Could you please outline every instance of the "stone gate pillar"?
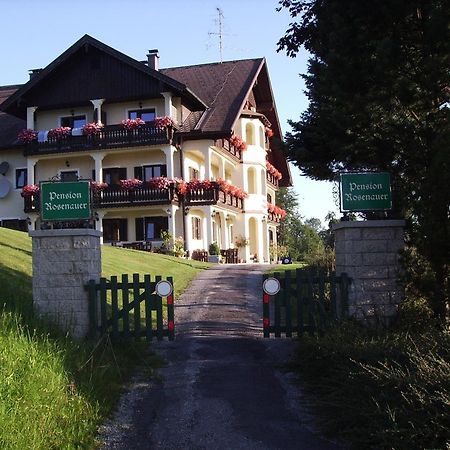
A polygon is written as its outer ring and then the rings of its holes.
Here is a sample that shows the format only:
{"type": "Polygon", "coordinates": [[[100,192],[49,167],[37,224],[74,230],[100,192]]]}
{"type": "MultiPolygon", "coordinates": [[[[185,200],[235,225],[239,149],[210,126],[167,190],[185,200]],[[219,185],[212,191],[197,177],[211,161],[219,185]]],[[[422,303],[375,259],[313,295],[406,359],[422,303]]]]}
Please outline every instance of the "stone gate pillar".
{"type": "Polygon", "coordinates": [[[405,222],[401,220],[375,220],[373,221],[353,221],[336,223],[333,227],[335,237],[336,269],[337,276],[344,271],[353,280],[349,287],[348,310],[348,315],[362,321],[371,321],[381,319],[388,324],[396,314],[398,305],[403,298],[403,294],[397,280],[400,272],[399,252],[404,246],[404,228],[405,222]]]}
{"type": "Polygon", "coordinates": [[[29,233],[32,238],[32,266],[33,301],[35,310],[39,316],[43,317],[55,324],[75,338],[84,338],[89,333],[89,311],[88,296],[83,286],[91,279],[99,281],[101,274],[101,262],[100,231],[89,229],[62,229],[60,230],[48,230],[30,231],[29,233]]]}

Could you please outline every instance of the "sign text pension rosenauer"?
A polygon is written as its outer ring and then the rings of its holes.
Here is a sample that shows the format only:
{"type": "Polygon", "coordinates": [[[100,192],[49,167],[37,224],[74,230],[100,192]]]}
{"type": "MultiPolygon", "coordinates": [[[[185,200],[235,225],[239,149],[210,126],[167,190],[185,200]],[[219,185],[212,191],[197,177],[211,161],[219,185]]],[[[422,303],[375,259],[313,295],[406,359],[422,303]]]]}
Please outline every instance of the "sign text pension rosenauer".
{"type": "Polygon", "coordinates": [[[359,211],[382,210],[388,210],[392,208],[392,200],[390,178],[389,173],[379,172],[380,173],[370,172],[365,173],[340,173],[341,204],[341,211],[359,211]]]}
{"type": "Polygon", "coordinates": [[[41,182],[40,186],[41,196],[41,217],[43,221],[85,220],[91,218],[90,189],[90,185],[88,181],[79,181],[77,182],[41,182]]]}

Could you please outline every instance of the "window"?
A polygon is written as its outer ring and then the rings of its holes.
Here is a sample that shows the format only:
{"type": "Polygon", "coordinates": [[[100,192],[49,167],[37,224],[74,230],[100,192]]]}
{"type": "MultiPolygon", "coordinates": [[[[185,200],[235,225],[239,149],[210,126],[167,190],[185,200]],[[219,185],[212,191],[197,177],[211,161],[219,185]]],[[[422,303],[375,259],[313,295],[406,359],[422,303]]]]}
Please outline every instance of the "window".
{"type": "Polygon", "coordinates": [[[164,216],[158,216],[154,217],[136,218],[135,224],[136,228],[136,240],[140,241],[145,240],[157,240],[161,239],[161,231],[168,231],[168,218],[164,216]]]}
{"type": "Polygon", "coordinates": [[[104,242],[109,242],[124,241],[128,240],[127,235],[127,219],[103,219],[103,236],[104,242]]]}
{"type": "Polygon", "coordinates": [[[86,123],[86,116],[84,115],[78,115],[80,116],[76,116],[62,117],[60,121],[61,126],[65,127],[76,128],[82,128],[86,123]]]}
{"type": "Polygon", "coordinates": [[[267,194],[267,202],[269,203],[273,203],[272,200],[272,196],[269,194],[267,194]]]}
{"type": "Polygon", "coordinates": [[[197,217],[192,217],[192,238],[195,240],[200,240],[201,238],[201,219],[197,217]]]}
{"type": "Polygon", "coordinates": [[[25,168],[20,168],[16,169],[16,189],[23,188],[26,184],[27,186],[27,169],[25,168]]]}
{"type": "Polygon", "coordinates": [[[133,110],[128,112],[128,118],[133,120],[139,118],[145,121],[146,122],[152,122],[154,121],[156,116],[155,111],[155,109],[140,109],[138,110],[133,110]]]}
{"type": "Polygon", "coordinates": [[[189,181],[194,180],[198,180],[199,178],[199,171],[196,169],[192,167],[189,167],[189,181]]]}
{"type": "Polygon", "coordinates": [[[74,170],[72,171],[61,171],[60,173],[60,177],[61,181],[65,182],[72,181],[78,181],[78,170],[74,170]]]}
{"type": "Polygon", "coordinates": [[[127,173],[126,168],[110,168],[106,169],[103,169],[103,181],[107,183],[109,185],[119,185],[119,181],[127,178],[127,173]]]}
{"type": "Polygon", "coordinates": [[[155,165],[151,165],[136,167],[134,169],[134,177],[143,181],[147,181],[152,178],[159,177],[167,177],[167,169],[166,165],[160,164],[155,165]]]}

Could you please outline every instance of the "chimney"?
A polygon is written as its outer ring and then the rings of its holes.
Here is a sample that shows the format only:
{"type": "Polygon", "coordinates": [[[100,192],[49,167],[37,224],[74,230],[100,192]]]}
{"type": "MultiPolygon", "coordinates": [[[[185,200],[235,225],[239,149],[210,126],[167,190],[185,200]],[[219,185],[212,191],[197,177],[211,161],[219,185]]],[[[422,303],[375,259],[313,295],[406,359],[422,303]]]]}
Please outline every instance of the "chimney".
{"type": "Polygon", "coordinates": [[[39,69],[30,69],[29,71],[29,75],[30,79],[31,79],[41,72],[43,69],[41,68],[39,69]]]}
{"type": "Polygon", "coordinates": [[[148,62],[148,67],[149,67],[155,70],[159,70],[159,54],[158,49],[153,49],[148,51],[150,52],[147,54],[148,62]]]}

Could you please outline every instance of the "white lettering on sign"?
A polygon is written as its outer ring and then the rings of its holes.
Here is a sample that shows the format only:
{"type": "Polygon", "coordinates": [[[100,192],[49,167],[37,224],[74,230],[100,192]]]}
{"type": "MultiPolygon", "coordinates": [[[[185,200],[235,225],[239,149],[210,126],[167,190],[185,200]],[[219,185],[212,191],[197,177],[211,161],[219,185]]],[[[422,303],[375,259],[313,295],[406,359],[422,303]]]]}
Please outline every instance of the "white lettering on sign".
{"type": "Polygon", "coordinates": [[[354,182],[350,183],[349,184],[350,192],[354,191],[355,190],[378,190],[382,189],[382,184],[375,184],[371,183],[367,184],[358,184],[354,182]]]}
{"type": "Polygon", "coordinates": [[[56,204],[56,205],[49,202],[45,202],[45,207],[47,211],[68,210],[74,210],[85,209],[88,207],[87,203],[64,204],[56,204]]]}
{"type": "Polygon", "coordinates": [[[64,200],[77,199],[81,199],[82,197],[81,193],[77,192],[59,193],[52,191],[50,192],[49,193],[50,201],[57,200],[64,200]]]}
{"type": "Polygon", "coordinates": [[[387,200],[389,195],[385,194],[377,194],[357,195],[349,193],[346,193],[345,196],[346,201],[351,201],[372,200],[387,200]]]}

